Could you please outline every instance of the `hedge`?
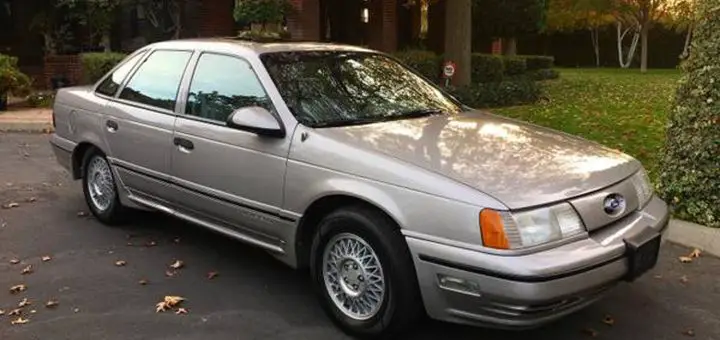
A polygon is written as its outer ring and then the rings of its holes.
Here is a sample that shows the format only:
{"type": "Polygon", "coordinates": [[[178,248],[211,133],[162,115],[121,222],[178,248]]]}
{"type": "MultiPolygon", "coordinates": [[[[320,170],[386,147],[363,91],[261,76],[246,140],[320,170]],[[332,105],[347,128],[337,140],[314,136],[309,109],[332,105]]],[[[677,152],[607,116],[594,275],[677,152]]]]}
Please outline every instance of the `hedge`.
{"type": "Polygon", "coordinates": [[[473,108],[484,108],[510,106],[534,103],[540,98],[541,92],[541,88],[538,83],[527,77],[514,77],[513,79],[490,83],[476,83],[466,87],[449,89],[449,92],[461,102],[473,108]]]}
{"type": "Polygon", "coordinates": [[[529,71],[528,70],[527,75],[532,79],[539,81],[555,79],[559,78],[560,75],[558,71],[554,69],[538,69],[540,70],[529,71]]]}
{"type": "Polygon", "coordinates": [[[443,61],[443,57],[430,51],[418,50],[407,50],[394,53],[394,56],[403,63],[417,71],[429,79],[434,82],[439,82],[441,79],[441,70],[443,61]]]}
{"type": "Polygon", "coordinates": [[[486,54],[473,54],[471,58],[472,78],[473,82],[485,83],[502,81],[503,77],[503,61],[502,56],[486,54]]]}
{"type": "Polygon", "coordinates": [[[676,217],[688,220],[711,227],[720,227],[720,127],[720,56],[720,17],[717,12],[720,1],[713,1],[698,2],[698,22],[693,33],[692,52],[682,66],[684,74],[679,83],[670,115],[661,167],[659,192],[672,206],[676,217]]]}
{"type": "Polygon", "coordinates": [[[527,67],[526,58],[519,56],[502,56],[503,65],[503,69],[504,75],[509,76],[513,76],[525,74],[527,71],[527,67]]]}
{"type": "Polygon", "coordinates": [[[116,65],[123,60],[126,56],[125,54],[117,53],[82,53],[81,58],[83,81],[86,83],[94,83],[99,80],[116,65]]]}
{"type": "Polygon", "coordinates": [[[554,57],[550,56],[542,56],[527,55],[523,56],[519,56],[524,59],[525,59],[526,63],[526,67],[528,71],[532,71],[544,69],[550,69],[554,67],[554,57]]]}

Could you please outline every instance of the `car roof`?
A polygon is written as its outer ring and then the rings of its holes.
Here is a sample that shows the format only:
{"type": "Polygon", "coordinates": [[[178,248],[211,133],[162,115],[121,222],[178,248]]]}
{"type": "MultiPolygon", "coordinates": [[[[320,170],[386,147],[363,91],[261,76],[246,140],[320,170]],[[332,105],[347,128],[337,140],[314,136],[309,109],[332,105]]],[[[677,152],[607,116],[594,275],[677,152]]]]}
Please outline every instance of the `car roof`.
{"type": "Polygon", "coordinates": [[[151,44],[150,48],[166,48],[170,49],[177,48],[207,49],[212,50],[219,48],[239,48],[251,53],[259,54],[279,52],[308,51],[331,51],[364,52],[374,52],[374,51],[356,46],[346,45],[331,43],[309,42],[272,42],[266,43],[260,42],[256,42],[234,38],[197,38],[195,39],[186,39],[165,41],[151,44]]]}

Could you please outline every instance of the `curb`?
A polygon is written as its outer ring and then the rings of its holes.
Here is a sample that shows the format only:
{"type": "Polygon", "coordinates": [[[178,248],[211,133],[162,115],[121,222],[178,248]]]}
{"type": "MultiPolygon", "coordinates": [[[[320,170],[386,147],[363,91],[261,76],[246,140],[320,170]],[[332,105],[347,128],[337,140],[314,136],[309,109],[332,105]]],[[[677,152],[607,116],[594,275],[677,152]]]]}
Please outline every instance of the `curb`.
{"type": "Polygon", "coordinates": [[[0,121],[0,132],[14,132],[37,133],[48,133],[53,131],[53,127],[51,123],[43,122],[4,122],[0,121]]]}
{"type": "Polygon", "coordinates": [[[697,248],[704,252],[715,256],[720,257],[720,228],[711,228],[685,221],[672,219],[670,222],[666,236],[668,241],[693,248],[697,248]]]}

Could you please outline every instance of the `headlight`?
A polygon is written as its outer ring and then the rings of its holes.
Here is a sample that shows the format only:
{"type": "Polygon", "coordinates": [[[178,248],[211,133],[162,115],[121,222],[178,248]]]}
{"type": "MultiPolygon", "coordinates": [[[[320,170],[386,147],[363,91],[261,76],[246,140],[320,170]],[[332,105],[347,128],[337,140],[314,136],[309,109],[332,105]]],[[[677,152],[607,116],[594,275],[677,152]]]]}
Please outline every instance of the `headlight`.
{"type": "Polygon", "coordinates": [[[643,167],[638,172],[633,175],[630,180],[636,191],[640,208],[642,208],[649,202],[653,195],[653,188],[650,182],[649,177],[643,167]]]}
{"type": "Polygon", "coordinates": [[[563,203],[558,205],[517,213],[513,213],[484,209],[480,215],[480,226],[484,246],[499,249],[521,249],[559,240],[584,232],[584,225],[575,211],[569,204],[563,203]]]}

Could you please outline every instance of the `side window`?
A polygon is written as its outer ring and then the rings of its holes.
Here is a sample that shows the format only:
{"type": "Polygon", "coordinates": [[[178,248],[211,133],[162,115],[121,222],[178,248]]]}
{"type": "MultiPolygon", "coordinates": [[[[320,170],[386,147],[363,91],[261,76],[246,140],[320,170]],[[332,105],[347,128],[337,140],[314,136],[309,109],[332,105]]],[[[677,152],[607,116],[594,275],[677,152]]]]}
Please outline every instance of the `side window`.
{"type": "Polygon", "coordinates": [[[199,59],[190,87],[185,114],[222,122],[224,123],[232,112],[239,108],[251,106],[260,106],[272,111],[272,104],[261,83],[256,76],[249,63],[239,58],[208,53],[204,53],[199,59]]]}
{"type": "Polygon", "coordinates": [[[138,69],[127,84],[123,89],[119,97],[123,99],[170,110],[174,110],[180,83],[187,64],[193,52],[185,51],[157,51],[152,53],[138,69]]]}
{"type": "Polygon", "coordinates": [[[132,69],[137,63],[145,54],[147,52],[141,52],[131,58],[119,67],[109,76],[97,87],[96,92],[101,94],[110,96],[114,96],[124,80],[132,69]]]}

